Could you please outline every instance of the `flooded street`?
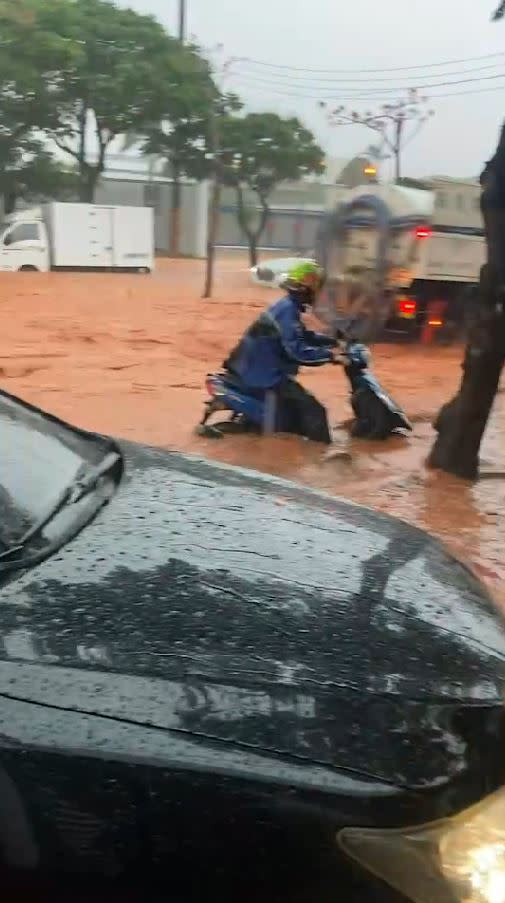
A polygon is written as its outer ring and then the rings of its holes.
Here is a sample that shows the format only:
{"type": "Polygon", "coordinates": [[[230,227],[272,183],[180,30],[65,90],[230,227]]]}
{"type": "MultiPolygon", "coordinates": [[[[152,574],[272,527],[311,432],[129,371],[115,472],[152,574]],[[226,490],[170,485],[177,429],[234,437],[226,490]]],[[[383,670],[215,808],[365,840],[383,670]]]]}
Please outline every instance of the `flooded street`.
{"type": "Polygon", "coordinates": [[[483,450],[483,477],[475,487],[424,469],[424,461],[434,437],[430,422],[441,403],[449,398],[458,383],[462,349],[382,345],[374,347],[374,369],[416,424],[413,437],[380,443],[350,442],[341,425],[350,414],[345,377],[339,368],[325,367],[305,374],[302,381],[327,405],[342,454],[326,460],[320,448],[289,436],[265,439],[237,436],[217,441],[195,437],[194,428],[202,413],[205,374],[218,366],[245,326],[274,294],[249,284],[244,262],[233,257],[219,260],[214,300],[202,301],[203,263],[191,261],[160,262],[155,276],[78,274],[2,274],[0,297],[0,386],[78,425],[133,440],[178,449],[279,475],[400,517],[440,537],[480,575],[498,599],[505,603],[505,557],[502,549],[505,523],[505,402],[502,387],[483,450]]]}

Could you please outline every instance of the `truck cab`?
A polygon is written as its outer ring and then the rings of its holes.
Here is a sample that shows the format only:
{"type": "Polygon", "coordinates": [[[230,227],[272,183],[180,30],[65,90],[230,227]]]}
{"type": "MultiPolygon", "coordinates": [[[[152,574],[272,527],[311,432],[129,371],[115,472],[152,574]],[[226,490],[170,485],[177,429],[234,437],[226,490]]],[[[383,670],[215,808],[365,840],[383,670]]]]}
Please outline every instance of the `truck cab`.
{"type": "Polygon", "coordinates": [[[36,271],[47,272],[50,268],[50,257],[49,238],[40,207],[19,211],[6,217],[0,229],[0,271],[36,271]]]}

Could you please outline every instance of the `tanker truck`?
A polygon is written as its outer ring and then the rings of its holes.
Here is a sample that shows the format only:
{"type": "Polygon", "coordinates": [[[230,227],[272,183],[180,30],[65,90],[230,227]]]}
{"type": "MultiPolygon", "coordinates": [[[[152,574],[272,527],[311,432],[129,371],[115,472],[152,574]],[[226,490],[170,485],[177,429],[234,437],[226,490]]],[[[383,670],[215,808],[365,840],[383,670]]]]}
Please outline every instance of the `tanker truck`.
{"type": "Polygon", "coordinates": [[[390,296],[390,315],[384,326],[386,332],[415,338],[428,328],[447,338],[454,338],[464,327],[474,302],[481,267],[485,260],[486,250],[479,205],[480,187],[478,183],[439,179],[429,182],[426,188],[412,188],[401,185],[370,184],[352,189],[341,200],[347,204],[354,200],[356,213],[348,223],[344,238],[340,245],[336,235],[332,253],[327,254],[328,276],[362,277],[375,268],[377,259],[377,246],[380,238],[376,221],[367,210],[370,198],[380,199],[387,210],[389,219],[384,266],[384,280],[390,296]]]}

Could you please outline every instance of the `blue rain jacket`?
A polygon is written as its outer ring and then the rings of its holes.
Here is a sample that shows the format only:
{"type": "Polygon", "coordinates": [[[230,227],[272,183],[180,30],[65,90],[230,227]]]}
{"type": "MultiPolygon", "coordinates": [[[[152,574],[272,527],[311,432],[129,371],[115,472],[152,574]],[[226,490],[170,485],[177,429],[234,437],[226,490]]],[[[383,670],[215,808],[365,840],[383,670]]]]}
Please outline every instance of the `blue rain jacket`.
{"type": "Polygon", "coordinates": [[[328,336],[305,329],[301,319],[302,309],[297,299],[289,294],[279,300],[261,314],[244,335],[225,363],[225,367],[238,376],[245,386],[256,389],[266,390],[274,388],[287,378],[296,376],[300,366],[317,366],[330,362],[333,358],[329,347],[335,344],[328,336]]]}

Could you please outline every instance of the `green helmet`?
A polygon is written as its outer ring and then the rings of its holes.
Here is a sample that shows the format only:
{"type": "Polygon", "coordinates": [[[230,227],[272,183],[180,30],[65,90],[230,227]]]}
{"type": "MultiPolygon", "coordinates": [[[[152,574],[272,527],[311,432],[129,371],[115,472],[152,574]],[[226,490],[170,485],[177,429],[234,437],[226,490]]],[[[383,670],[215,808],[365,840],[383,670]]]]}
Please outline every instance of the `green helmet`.
{"type": "Polygon", "coordinates": [[[300,291],[316,294],[320,289],[324,281],[324,271],[319,265],[312,261],[302,261],[293,266],[288,272],[285,283],[287,290],[300,291]]]}

